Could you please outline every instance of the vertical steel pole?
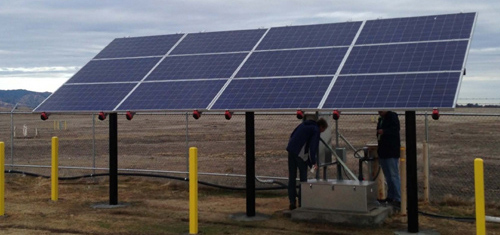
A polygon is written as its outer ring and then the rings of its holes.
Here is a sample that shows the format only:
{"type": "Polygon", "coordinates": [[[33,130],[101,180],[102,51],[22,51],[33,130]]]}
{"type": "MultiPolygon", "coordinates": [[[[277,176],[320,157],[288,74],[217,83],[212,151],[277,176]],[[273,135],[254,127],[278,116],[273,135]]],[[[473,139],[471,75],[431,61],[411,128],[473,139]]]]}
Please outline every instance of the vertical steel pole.
{"type": "Polygon", "coordinates": [[[117,144],[118,140],[117,126],[118,128],[117,119],[117,113],[113,113],[109,114],[109,123],[109,176],[110,188],[109,195],[110,205],[118,205],[118,168],[117,164],[118,146],[117,144]]]}
{"type": "Polygon", "coordinates": [[[413,233],[419,232],[418,217],[418,201],[417,160],[417,153],[416,130],[416,116],[415,111],[405,111],[406,145],[407,169],[407,181],[408,221],[408,232],[413,233]]]}
{"type": "Polygon", "coordinates": [[[255,135],[254,112],[246,112],[246,163],[246,205],[247,217],[255,217],[255,135]]]}

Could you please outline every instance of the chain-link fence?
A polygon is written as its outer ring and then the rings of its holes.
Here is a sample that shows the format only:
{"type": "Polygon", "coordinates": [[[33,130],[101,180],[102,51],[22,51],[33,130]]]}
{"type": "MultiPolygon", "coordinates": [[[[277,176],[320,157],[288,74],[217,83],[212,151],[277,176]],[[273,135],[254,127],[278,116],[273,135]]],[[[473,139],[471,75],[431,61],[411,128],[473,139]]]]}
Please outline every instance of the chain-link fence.
{"type": "MultiPolygon", "coordinates": [[[[211,183],[245,188],[245,114],[236,113],[231,120],[225,120],[222,114],[203,114],[200,119],[194,120],[189,113],[166,114],[143,114],[139,113],[130,121],[126,120],[124,115],[119,115],[118,128],[118,166],[121,172],[142,172],[187,177],[188,161],[188,148],[192,146],[198,147],[199,155],[199,180],[211,183]]],[[[430,165],[430,197],[432,201],[438,201],[449,195],[465,200],[472,200],[474,196],[474,183],[473,161],[475,157],[484,158],[486,199],[495,201],[500,198],[500,172],[496,170],[500,159],[497,148],[500,141],[499,125],[500,113],[495,109],[458,109],[452,113],[442,113],[440,119],[436,121],[423,113],[417,113],[418,180],[421,196],[423,184],[422,143],[428,138],[430,165]]],[[[58,136],[60,140],[59,153],[60,176],[73,176],[108,172],[109,120],[99,121],[96,115],[87,115],[54,114],[46,121],[40,120],[39,114],[13,112],[0,113],[0,141],[5,142],[6,170],[18,170],[46,175],[50,175],[51,147],[51,136],[58,136]]],[[[256,172],[260,179],[272,178],[286,183],[287,173],[287,154],[285,149],[290,134],[300,122],[293,114],[282,114],[259,113],[255,114],[256,172]]],[[[343,112],[337,124],[339,134],[346,139],[336,139],[335,130],[335,122],[328,114],[324,117],[328,120],[332,134],[332,147],[347,148],[347,165],[357,175],[359,162],[349,144],[358,149],[377,142],[375,132],[377,112],[357,113],[343,112]]],[[[404,113],[400,112],[402,146],[405,146],[405,122],[404,113]]],[[[336,166],[327,167],[328,178],[337,178],[336,166]]],[[[256,187],[263,187],[263,183],[258,183],[256,187]]],[[[315,177],[310,173],[309,178],[315,177]]]]}

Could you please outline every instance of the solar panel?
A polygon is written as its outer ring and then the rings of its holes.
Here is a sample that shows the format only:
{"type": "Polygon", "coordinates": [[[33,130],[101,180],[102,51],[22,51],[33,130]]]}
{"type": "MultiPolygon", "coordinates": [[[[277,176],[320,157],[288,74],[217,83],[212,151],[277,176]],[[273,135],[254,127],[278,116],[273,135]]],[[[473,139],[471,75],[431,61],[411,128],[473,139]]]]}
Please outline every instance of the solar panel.
{"type": "Polygon", "coordinates": [[[262,29],[170,35],[115,39],[56,92],[33,111],[82,111],[191,110],[279,110],[310,109],[314,110],[337,109],[403,109],[454,108],[476,19],[476,13],[455,14],[426,16],[313,25],[278,27],[262,29]]]}
{"type": "Polygon", "coordinates": [[[91,61],[77,72],[71,79],[67,81],[68,84],[75,83],[84,83],[109,82],[140,81],[153,67],[161,58],[142,58],[140,59],[126,59],[104,60],[93,60],[91,61]]]}
{"type": "Polygon", "coordinates": [[[236,77],[261,77],[280,76],[303,75],[318,75],[335,74],[335,73],[347,50],[347,48],[327,48],[325,49],[291,50],[275,51],[256,52],[252,54],[238,73],[236,77]]]}
{"type": "Polygon", "coordinates": [[[470,38],[473,24],[475,19],[475,13],[463,13],[461,14],[437,15],[406,18],[387,19],[377,20],[371,20],[367,21],[356,43],[357,44],[363,44],[386,43],[399,42],[422,41],[460,39],[466,39],[470,38]]]}
{"type": "Polygon", "coordinates": [[[341,72],[343,74],[376,73],[399,72],[447,71],[455,70],[461,70],[464,62],[464,54],[468,45],[468,41],[450,41],[446,42],[433,42],[419,43],[397,44],[381,45],[354,47],[351,52],[341,72]]]}
{"type": "Polygon", "coordinates": [[[204,81],[186,81],[164,82],[160,82],[142,83],[135,91],[118,109],[123,111],[134,110],[187,110],[202,109],[206,108],[213,98],[226,82],[226,80],[206,80],[204,81]]]}
{"type": "Polygon", "coordinates": [[[247,53],[235,53],[233,54],[211,54],[192,56],[178,56],[166,57],[148,77],[146,81],[159,80],[197,79],[204,78],[228,78],[231,76],[247,55],[247,53]]]}
{"type": "Polygon", "coordinates": [[[317,47],[340,46],[349,46],[352,42],[362,22],[348,22],[346,23],[322,24],[320,25],[292,26],[271,28],[269,32],[264,39],[258,46],[257,50],[281,49],[288,48],[302,48],[317,47]]]}
{"type": "Polygon", "coordinates": [[[258,109],[282,109],[317,108],[332,78],[330,77],[295,77],[297,78],[255,79],[234,79],[214,105],[212,109],[231,109],[235,110],[258,109]]]}
{"type": "Polygon", "coordinates": [[[229,52],[246,51],[250,51],[260,39],[266,30],[262,29],[257,29],[255,30],[245,30],[221,32],[213,32],[189,34],[187,35],[171,54],[188,54],[211,53],[229,52]]]}
{"type": "Polygon", "coordinates": [[[412,74],[382,75],[341,76],[337,80],[331,91],[323,108],[372,108],[370,109],[404,108],[450,107],[454,105],[455,96],[460,76],[460,72],[456,73],[434,73],[412,74]]]}
{"type": "Polygon", "coordinates": [[[121,84],[97,84],[75,85],[64,85],[60,88],[36,109],[47,112],[69,112],[92,111],[112,111],[119,103],[130,91],[136,84],[134,83],[123,83],[121,84]]]}
{"type": "Polygon", "coordinates": [[[97,55],[94,59],[103,58],[117,58],[130,57],[153,56],[162,56],[166,54],[182,36],[182,34],[176,34],[174,35],[168,35],[156,36],[142,37],[122,38],[118,38],[114,40],[97,55]]]}

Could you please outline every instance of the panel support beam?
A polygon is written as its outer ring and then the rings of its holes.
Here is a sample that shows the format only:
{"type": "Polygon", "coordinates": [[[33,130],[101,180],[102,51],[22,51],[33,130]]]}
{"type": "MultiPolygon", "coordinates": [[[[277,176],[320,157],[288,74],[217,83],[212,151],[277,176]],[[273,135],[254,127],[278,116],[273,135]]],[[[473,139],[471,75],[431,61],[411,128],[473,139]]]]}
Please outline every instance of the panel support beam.
{"type": "Polygon", "coordinates": [[[417,152],[416,129],[416,115],[415,111],[406,111],[405,114],[406,142],[406,154],[407,160],[406,164],[407,172],[407,199],[408,203],[407,207],[408,217],[408,233],[419,233],[418,216],[418,202],[417,167],[417,152]]]}
{"type": "Polygon", "coordinates": [[[255,131],[254,112],[245,112],[246,138],[246,213],[247,217],[255,217],[255,131]]]}
{"type": "Polygon", "coordinates": [[[109,201],[110,205],[118,205],[118,164],[117,158],[118,152],[118,135],[117,131],[118,127],[117,120],[117,113],[110,113],[109,116],[109,201]]]}

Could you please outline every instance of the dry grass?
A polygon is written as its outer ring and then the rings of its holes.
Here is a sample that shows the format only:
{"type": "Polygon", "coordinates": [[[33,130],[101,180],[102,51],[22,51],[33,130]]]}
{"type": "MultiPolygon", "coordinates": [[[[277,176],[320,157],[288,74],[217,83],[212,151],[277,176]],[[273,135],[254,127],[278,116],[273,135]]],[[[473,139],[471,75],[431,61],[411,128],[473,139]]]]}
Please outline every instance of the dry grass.
{"type": "MultiPolygon", "coordinates": [[[[50,180],[7,174],[6,217],[0,219],[0,227],[3,234],[79,234],[179,234],[188,232],[188,193],[184,182],[135,177],[119,177],[119,200],[129,206],[113,209],[93,209],[92,205],[108,202],[108,186],[106,178],[66,181],[62,181],[60,187],[60,201],[50,202],[50,180]]],[[[431,179],[431,196],[442,199],[431,205],[421,204],[420,209],[431,213],[453,216],[474,216],[471,159],[476,156],[497,157],[500,133],[493,131],[500,127],[497,118],[441,117],[440,121],[430,121],[431,179]]],[[[201,188],[200,193],[200,231],[205,234],[390,234],[394,231],[407,229],[398,216],[387,219],[382,227],[373,229],[323,224],[314,224],[291,221],[281,213],[287,206],[286,191],[258,193],[256,211],[273,216],[270,220],[262,222],[237,222],[228,218],[231,214],[245,211],[245,195],[239,192],[215,190],[211,188],[201,188]]],[[[185,115],[137,115],[131,122],[119,116],[119,167],[154,170],[186,171],[185,115]]],[[[17,114],[14,124],[19,127],[25,124],[40,131],[39,139],[15,139],[14,164],[27,164],[50,165],[50,138],[55,135],[60,137],[60,166],[92,167],[92,120],[90,115],[54,115],[46,122],[41,122],[38,115],[17,114]],[[53,120],[68,122],[68,130],[53,130],[53,120]]],[[[199,169],[203,172],[245,174],[245,128],[243,115],[236,115],[228,122],[221,115],[205,115],[196,121],[189,117],[189,145],[199,147],[199,169]]],[[[256,116],[256,175],[287,176],[285,147],[290,133],[299,121],[293,116],[274,115],[270,116],[256,116]]],[[[339,123],[341,132],[356,148],[375,141],[373,117],[364,115],[354,116],[345,115],[339,123]]],[[[419,216],[420,229],[434,229],[443,234],[474,234],[474,224],[419,216]]],[[[108,122],[96,121],[96,167],[108,168],[108,122]]],[[[202,181],[244,187],[244,178],[199,176],[202,181]]],[[[10,144],[10,115],[0,115],[0,140],[10,144]]],[[[486,186],[499,179],[497,168],[499,160],[487,161],[486,186]]],[[[423,134],[423,119],[420,115],[417,119],[418,159],[420,165],[423,134]]],[[[495,200],[488,200],[487,215],[500,216],[500,204],[495,200]]],[[[83,170],[61,170],[62,177],[91,173],[83,170]]],[[[22,170],[49,175],[49,170],[44,168],[15,168],[22,170]]],[[[498,192],[498,183],[487,188],[486,197],[496,196],[498,192]]],[[[352,169],[357,170],[357,161],[352,158],[352,151],[348,151],[348,163],[352,169]]],[[[488,234],[500,233],[499,226],[488,223],[488,234]]],[[[496,112],[496,110],[470,109],[461,109],[456,112],[496,112]]],[[[6,156],[9,163],[10,149],[6,148],[6,156]]],[[[402,128],[405,118],[400,117],[402,128]]],[[[328,175],[336,175],[334,169],[328,175]]]]}
{"type": "MultiPolygon", "coordinates": [[[[185,182],[139,177],[120,177],[119,186],[120,203],[127,206],[111,209],[95,209],[91,206],[98,204],[108,204],[108,187],[106,178],[84,179],[60,182],[60,199],[56,202],[50,201],[50,180],[17,175],[8,174],[6,178],[6,216],[0,219],[0,226],[3,234],[183,234],[187,234],[189,227],[189,194],[185,182]]],[[[258,193],[256,203],[257,212],[272,216],[269,220],[258,222],[238,222],[228,218],[232,214],[245,211],[245,197],[244,193],[217,190],[212,188],[201,187],[199,195],[199,229],[202,234],[390,234],[394,231],[406,231],[407,224],[400,222],[401,218],[397,216],[387,219],[382,226],[375,228],[349,227],[340,225],[307,223],[292,221],[283,214],[283,210],[288,205],[283,192],[274,192],[258,193]]],[[[462,222],[419,216],[420,230],[432,229],[444,234],[474,234],[475,228],[473,223],[462,222]]],[[[441,206],[420,205],[420,209],[432,213],[459,216],[466,216],[472,214],[471,207],[466,204],[449,203],[441,206]]],[[[488,224],[488,234],[500,233],[500,227],[495,224],[488,224]]]]}

